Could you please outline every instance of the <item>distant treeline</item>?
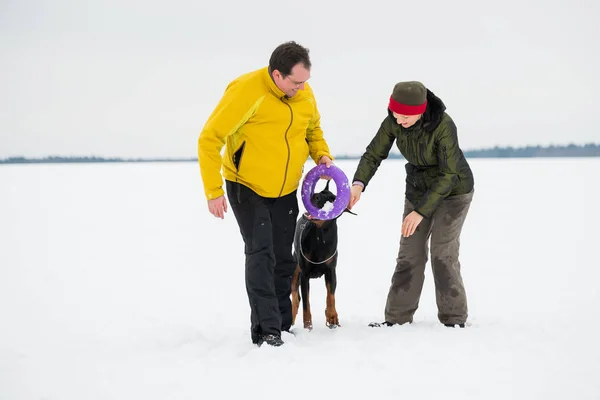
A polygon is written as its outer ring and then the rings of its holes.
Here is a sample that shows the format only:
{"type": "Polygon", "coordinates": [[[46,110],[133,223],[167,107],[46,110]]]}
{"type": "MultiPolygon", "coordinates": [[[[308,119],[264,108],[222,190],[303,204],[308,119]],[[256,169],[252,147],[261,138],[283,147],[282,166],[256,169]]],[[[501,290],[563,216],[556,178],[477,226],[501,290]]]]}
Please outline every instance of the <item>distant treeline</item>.
{"type": "Polygon", "coordinates": [[[465,151],[465,156],[472,158],[482,157],[493,158],[498,158],[537,157],[600,157],[600,144],[591,144],[579,145],[572,144],[565,146],[550,146],[546,147],[538,146],[530,146],[517,148],[509,147],[496,147],[488,149],[465,151]]]}
{"type": "MultiPolygon", "coordinates": [[[[476,150],[467,150],[463,152],[467,158],[522,158],[545,157],[600,157],[600,144],[590,144],[580,145],[570,144],[565,146],[554,146],[500,147],[476,150]]],[[[154,162],[197,162],[197,157],[183,158],[150,158],[144,159],[138,158],[134,159],[130,158],[109,158],[92,156],[88,157],[66,156],[49,156],[41,158],[11,157],[4,159],[0,159],[0,164],[20,164],[43,163],[131,163],[154,162]]],[[[336,155],[336,159],[340,160],[345,159],[358,159],[361,155],[336,155]]],[[[389,158],[402,158],[401,154],[395,153],[390,153],[389,158]]]]}
{"type": "MultiPolygon", "coordinates": [[[[591,144],[579,145],[572,144],[564,146],[549,146],[545,147],[541,146],[513,147],[497,147],[475,150],[464,150],[465,157],[470,158],[522,158],[545,157],[600,157],[600,144],[591,144]]],[[[358,158],[357,156],[337,156],[336,159],[353,159],[358,158]]],[[[404,158],[398,153],[391,153],[388,158],[404,158]]]]}
{"type": "Polygon", "coordinates": [[[198,158],[150,158],[146,159],[136,158],[137,159],[129,158],[109,158],[92,156],[88,157],[72,156],[51,156],[40,158],[29,158],[18,156],[20,157],[11,157],[1,160],[0,159],[0,164],[19,164],[42,163],[133,163],[156,162],[196,162],[198,158]]]}

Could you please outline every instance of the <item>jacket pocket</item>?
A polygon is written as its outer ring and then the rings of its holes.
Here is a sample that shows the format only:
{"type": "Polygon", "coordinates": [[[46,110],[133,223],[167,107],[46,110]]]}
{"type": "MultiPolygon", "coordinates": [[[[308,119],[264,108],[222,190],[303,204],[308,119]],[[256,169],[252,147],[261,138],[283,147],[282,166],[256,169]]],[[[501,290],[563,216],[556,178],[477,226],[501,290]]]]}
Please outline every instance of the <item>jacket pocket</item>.
{"type": "Polygon", "coordinates": [[[425,179],[425,171],[424,169],[409,163],[407,163],[405,167],[406,173],[407,173],[406,180],[409,183],[415,188],[423,192],[427,190],[427,185],[425,179]]]}
{"type": "Polygon", "coordinates": [[[245,146],[245,140],[240,146],[233,154],[232,161],[237,171],[239,172],[242,158],[244,152],[245,146]]]}

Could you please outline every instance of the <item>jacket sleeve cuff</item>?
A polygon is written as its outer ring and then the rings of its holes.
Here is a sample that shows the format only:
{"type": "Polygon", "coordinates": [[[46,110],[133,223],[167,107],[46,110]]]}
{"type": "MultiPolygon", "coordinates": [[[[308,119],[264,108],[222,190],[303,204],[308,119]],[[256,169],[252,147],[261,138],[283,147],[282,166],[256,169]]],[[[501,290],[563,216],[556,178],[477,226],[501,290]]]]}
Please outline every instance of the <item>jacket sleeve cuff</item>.
{"type": "Polygon", "coordinates": [[[224,195],[224,191],[221,187],[219,188],[214,190],[208,191],[205,194],[207,200],[212,200],[224,195]]]}
{"type": "Polygon", "coordinates": [[[412,210],[416,212],[424,218],[428,219],[430,217],[426,215],[422,212],[417,209],[412,210]]]}
{"type": "Polygon", "coordinates": [[[357,185],[361,186],[364,190],[365,185],[362,181],[356,180],[352,183],[352,186],[357,185]]]}

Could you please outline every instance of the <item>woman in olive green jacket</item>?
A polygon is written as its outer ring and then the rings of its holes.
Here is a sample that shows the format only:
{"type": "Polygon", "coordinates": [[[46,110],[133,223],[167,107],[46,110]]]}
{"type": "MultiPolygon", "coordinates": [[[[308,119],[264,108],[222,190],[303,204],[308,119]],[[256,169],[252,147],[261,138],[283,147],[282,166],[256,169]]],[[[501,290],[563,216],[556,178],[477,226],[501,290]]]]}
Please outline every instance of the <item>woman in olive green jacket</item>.
{"type": "Polygon", "coordinates": [[[372,323],[371,326],[411,323],[418,306],[424,280],[424,271],[428,256],[428,242],[431,241],[431,261],[434,278],[439,321],[449,327],[459,326],[464,328],[468,315],[467,300],[460,269],[459,254],[460,233],[471,203],[474,189],[474,181],[472,171],[459,146],[456,125],[446,112],[444,103],[420,82],[410,81],[396,84],[390,97],[387,116],[361,158],[354,175],[349,208],[353,207],[366,189],[382,161],[387,158],[394,141],[406,161],[406,188],[403,214],[402,233],[397,261],[387,299],[384,324],[372,323]]]}

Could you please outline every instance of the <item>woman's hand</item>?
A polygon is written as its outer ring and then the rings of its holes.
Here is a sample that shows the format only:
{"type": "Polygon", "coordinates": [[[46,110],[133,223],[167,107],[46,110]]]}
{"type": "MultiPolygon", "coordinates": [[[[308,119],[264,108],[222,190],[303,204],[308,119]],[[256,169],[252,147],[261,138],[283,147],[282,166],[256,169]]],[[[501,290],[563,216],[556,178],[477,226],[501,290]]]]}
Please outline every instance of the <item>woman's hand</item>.
{"type": "Polygon", "coordinates": [[[348,206],[348,210],[351,210],[354,205],[360,200],[361,194],[363,190],[362,186],[357,184],[353,184],[355,185],[352,185],[351,190],[350,189],[351,194],[348,206]]]}
{"type": "Polygon", "coordinates": [[[416,212],[417,211],[413,211],[405,217],[402,226],[402,234],[404,237],[408,237],[412,235],[416,230],[418,226],[423,219],[423,216],[416,212]]]}

